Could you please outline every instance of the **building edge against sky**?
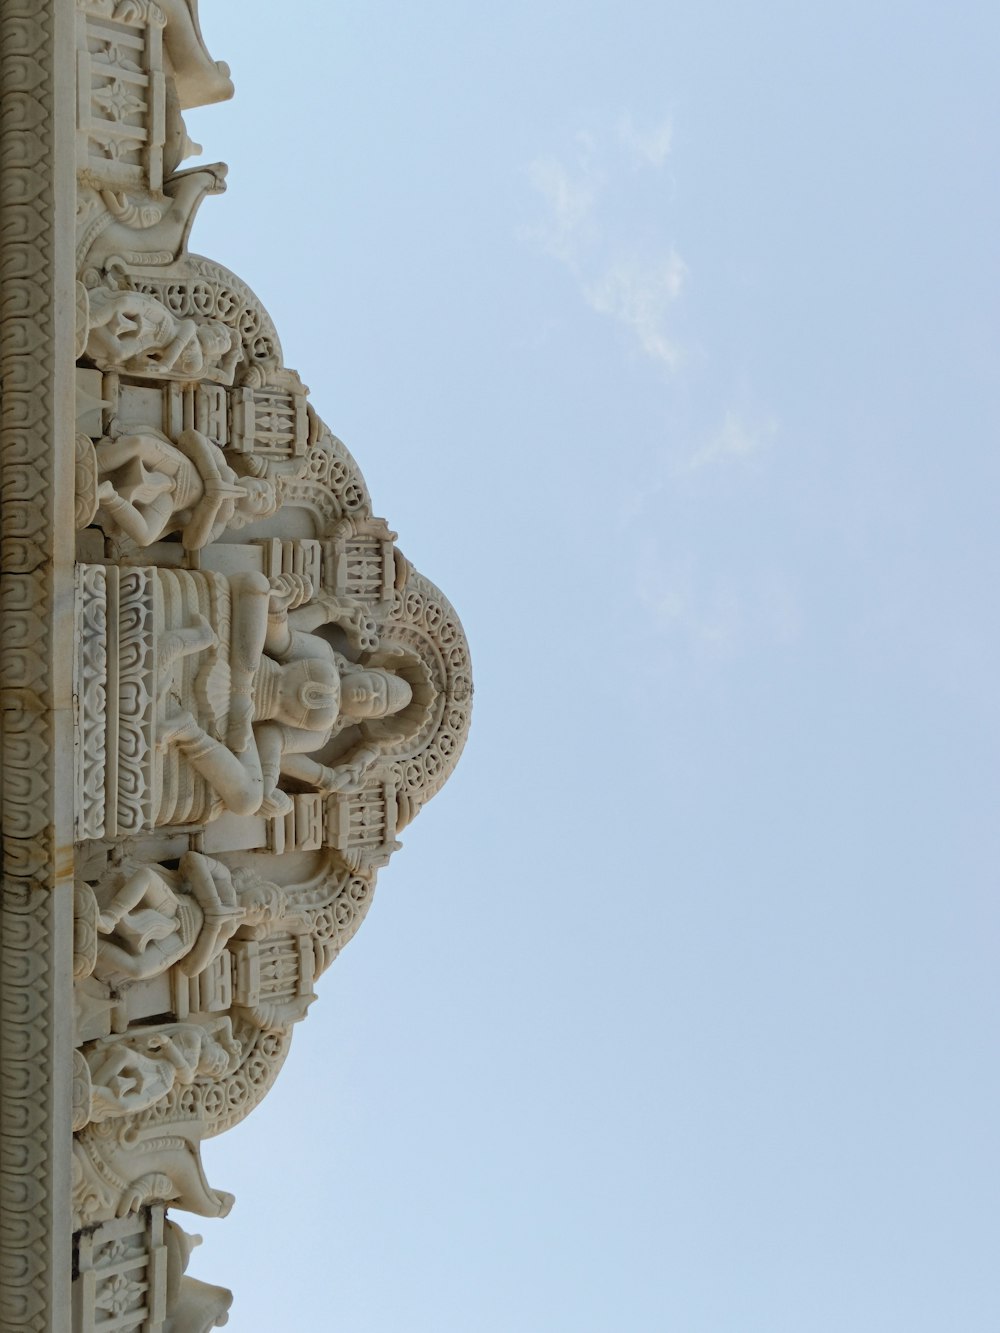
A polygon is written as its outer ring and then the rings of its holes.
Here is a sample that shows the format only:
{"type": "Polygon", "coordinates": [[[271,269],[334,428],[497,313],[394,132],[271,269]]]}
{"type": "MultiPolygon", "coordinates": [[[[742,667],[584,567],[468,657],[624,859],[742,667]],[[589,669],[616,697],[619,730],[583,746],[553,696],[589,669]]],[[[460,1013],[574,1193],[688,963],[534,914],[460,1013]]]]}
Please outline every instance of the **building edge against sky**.
{"type": "Polygon", "coordinates": [[[283,363],[277,331],[250,288],[216,261],[187,254],[187,233],[203,199],[224,189],[225,167],[180,168],[190,150],[181,111],[231,96],[229,68],[212,60],[201,38],[195,0],[49,0],[42,4],[0,2],[0,364],[3,504],[0,567],[4,891],[0,908],[0,1319],[5,1329],[192,1333],[225,1322],[230,1293],[184,1274],[193,1241],[166,1209],[224,1217],[233,1197],[205,1180],[198,1145],[242,1120],[271,1087],[319,976],[359,928],[399,834],[454,770],[468,731],[472,691],[467,643],[451,604],[400,552],[352,457],[314,411],[300,378],[283,363]]]}

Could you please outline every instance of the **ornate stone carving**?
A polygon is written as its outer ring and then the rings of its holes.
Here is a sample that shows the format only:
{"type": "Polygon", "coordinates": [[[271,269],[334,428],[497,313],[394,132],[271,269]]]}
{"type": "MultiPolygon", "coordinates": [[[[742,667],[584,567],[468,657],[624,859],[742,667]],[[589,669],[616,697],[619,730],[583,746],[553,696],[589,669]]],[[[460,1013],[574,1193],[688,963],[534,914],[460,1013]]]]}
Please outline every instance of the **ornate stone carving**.
{"type": "Polygon", "coordinates": [[[154,740],[154,696],[152,686],[156,639],[151,590],[154,579],[153,571],[142,568],[118,570],[116,617],[110,626],[111,641],[117,667],[117,711],[109,738],[110,760],[107,770],[114,783],[111,802],[116,810],[116,827],[108,833],[130,834],[152,825],[154,804],[152,764],[154,740]]]}
{"type": "Polygon", "coordinates": [[[187,1333],[224,1324],[230,1295],[184,1275],[191,1240],[164,1213],[168,1205],[207,1216],[225,1216],[233,1197],[207,1183],[199,1145],[245,1118],[272,1086],[321,975],[360,926],[400,833],[453,770],[468,731],[471,685],[467,644],[451,605],[401,554],[351,455],[317,415],[258,298],[236,274],[185,249],[196,209],[226,186],[222,164],[191,170],[183,110],[231,95],[228,70],[207,55],[192,0],[0,0],[0,494],[0,687],[3,693],[3,891],[0,906],[0,1322],[4,1329],[67,1330],[99,1329],[187,1333]],[[77,1232],[72,1298],[67,1212],[77,1232]]]}
{"type": "Polygon", "coordinates": [[[94,452],[97,474],[97,508],[91,519],[109,535],[129,538],[138,546],[148,546],[177,531],[186,550],[199,550],[230,528],[235,529],[273,513],[280,506],[276,484],[256,477],[240,478],[209,438],[197,430],[182,430],[174,444],[153,427],[141,433],[100,440],[94,452]]]}
{"type": "Polygon", "coordinates": [[[72,982],[72,867],[74,762],[71,706],[74,634],[72,393],[73,329],[62,317],[72,309],[72,157],[73,9],[54,0],[0,0],[0,497],[0,683],[3,725],[0,734],[4,780],[2,825],[3,885],[0,900],[0,1291],[0,1327],[15,1333],[67,1327],[71,1254],[65,1221],[69,1204],[65,1151],[71,1129],[69,1048],[72,982]]]}
{"type": "Polygon", "coordinates": [[[157,5],[141,0],[113,3],[102,0],[86,0],[78,5],[77,31],[78,131],[78,162],[88,178],[111,187],[132,185],[156,193],[162,189],[166,109],[166,94],[162,52],[162,33],[167,17],[157,5]]]}
{"type": "Polygon", "coordinates": [[[107,570],[102,566],[78,564],[76,571],[76,640],[78,647],[75,659],[74,695],[77,721],[75,738],[76,782],[76,836],[78,840],[101,837],[105,830],[105,776],[107,745],[108,674],[107,669],[107,570]]]}
{"type": "Polygon", "coordinates": [[[74,1327],[81,1333],[203,1333],[226,1324],[232,1293],[185,1275],[192,1248],[201,1243],[201,1237],[188,1235],[175,1223],[166,1219],[164,1207],[156,1205],[82,1233],[77,1242],[74,1287],[74,1327]]]}
{"type": "Polygon", "coordinates": [[[104,370],[116,370],[140,377],[191,380],[208,379],[222,383],[231,383],[240,352],[237,332],[216,319],[195,320],[178,316],[156,297],[134,290],[115,290],[99,287],[89,292],[86,299],[87,339],[84,352],[94,364],[104,370]]]}

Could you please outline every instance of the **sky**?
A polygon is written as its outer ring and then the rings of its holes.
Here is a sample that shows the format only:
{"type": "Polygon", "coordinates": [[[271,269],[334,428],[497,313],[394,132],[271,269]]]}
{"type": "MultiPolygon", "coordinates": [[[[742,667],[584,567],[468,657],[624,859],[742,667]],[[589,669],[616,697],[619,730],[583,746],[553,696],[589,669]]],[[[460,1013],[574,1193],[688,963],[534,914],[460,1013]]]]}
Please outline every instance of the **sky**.
{"type": "Polygon", "coordinates": [[[319,413],[353,452],[404,553],[454,602],[470,639],[477,696],[469,745],[450,784],[406,831],[359,935],[326,975],[275,1089],[244,1124],[204,1148],[210,1183],[238,1195],[228,1220],[179,1219],[206,1237],[190,1271],[236,1291],[230,1328],[251,1333],[993,1333],[1000,1325],[1000,905],[997,359],[999,11],[993,3],[781,0],[515,0],[483,7],[446,0],[302,0],[294,6],[201,0],[208,48],[232,66],[236,100],[188,115],[205,160],[230,163],[228,193],[205,201],[190,244],[241,274],[264,301],[319,413]]]}

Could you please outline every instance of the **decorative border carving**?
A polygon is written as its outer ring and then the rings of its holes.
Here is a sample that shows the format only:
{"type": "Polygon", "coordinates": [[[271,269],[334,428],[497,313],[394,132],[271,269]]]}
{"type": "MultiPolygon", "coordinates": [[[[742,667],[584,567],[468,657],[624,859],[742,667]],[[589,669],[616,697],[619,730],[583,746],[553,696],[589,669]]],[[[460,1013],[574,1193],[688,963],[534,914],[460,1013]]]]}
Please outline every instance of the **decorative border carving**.
{"type": "Polygon", "coordinates": [[[78,649],[75,660],[74,693],[78,722],[75,739],[76,837],[80,840],[102,837],[105,830],[105,773],[108,744],[107,571],[103,566],[80,564],[76,570],[76,630],[78,649]]]}
{"type": "Polygon", "coordinates": [[[153,826],[154,794],[152,783],[153,714],[154,702],[150,690],[155,643],[155,630],[151,588],[154,580],[149,570],[139,567],[121,572],[116,620],[118,671],[117,709],[117,832],[122,835],[134,834],[153,826]]]}
{"type": "Polygon", "coordinates": [[[400,828],[411,821],[423,805],[439,791],[453,771],[464,748],[469,729],[472,698],[471,668],[467,640],[456,612],[447,599],[429,579],[413,571],[403,591],[396,592],[386,632],[387,641],[398,642],[419,651],[434,671],[441,689],[441,700],[432,725],[417,738],[417,745],[400,754],[390,753],[399,789],[400,828]]]}
{"type": "Polygon", "coordinates": [[[0,760],[4,771],[3,888],[0,910],[0,1321],[3,1330],[61,1333],[69,1327],[70,1236],[68,1231],[73,912],[72,869],[73,815],[72,667],[73,609],[73,376],[74,6],[62,0],[0,0],[0,488],[4,518],[0,549],[0,760]]]}

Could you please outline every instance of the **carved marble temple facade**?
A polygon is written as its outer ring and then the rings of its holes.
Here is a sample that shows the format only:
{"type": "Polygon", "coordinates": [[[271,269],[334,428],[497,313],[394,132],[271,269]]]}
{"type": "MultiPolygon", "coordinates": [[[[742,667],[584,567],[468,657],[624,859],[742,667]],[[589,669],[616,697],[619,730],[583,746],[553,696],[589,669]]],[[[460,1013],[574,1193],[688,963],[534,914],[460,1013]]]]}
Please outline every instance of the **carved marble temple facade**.
{"type": "Polygon", "coordinates": [[[194,0],[0,0],[0,646],[3,890],[0,906],[0,1328],[65,1333],[197,1333],[226,1323],[231,1294],[185,1275],[192,1238],[176,1213],[224,1216],[233,1197],[205,1179],[199,1145],[244,1119],[273,1085],[320,976],[359,927],[400,833],[453,771],[469,726],[471,682],[467,641],[451,604],[400,552],[352,457],[315,412],[299,375],[284,365],[277,331],[249,286],[219,263],[186,250],[197,207],[226,186],[224,166],[181,167],[192,152],[181,113],[232,96],[229,71],[205,50],[194,0]]]}

